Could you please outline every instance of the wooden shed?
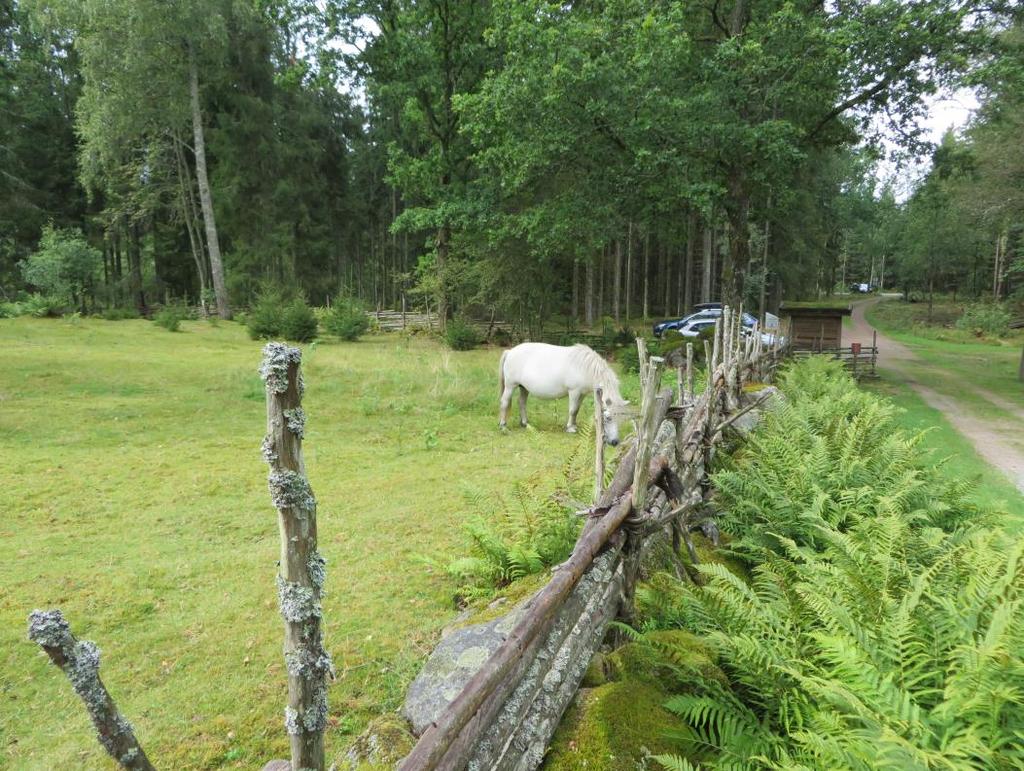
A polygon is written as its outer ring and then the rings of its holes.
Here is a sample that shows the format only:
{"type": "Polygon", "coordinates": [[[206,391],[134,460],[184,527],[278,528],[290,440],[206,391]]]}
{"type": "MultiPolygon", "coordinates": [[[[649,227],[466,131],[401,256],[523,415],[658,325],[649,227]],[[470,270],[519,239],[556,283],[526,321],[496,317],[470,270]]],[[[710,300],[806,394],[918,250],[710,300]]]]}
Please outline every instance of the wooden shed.
{"type": "Polygon", "coordinates": [[[784,328],[789,330],[788,334],[794,350],[804,350],[825,351],[839,349],[842,345],[842,317],[851,315],[851,307],[847,304],[817,304],[783,303],[780,309],[780,315],[783,319],[784,328]]]}

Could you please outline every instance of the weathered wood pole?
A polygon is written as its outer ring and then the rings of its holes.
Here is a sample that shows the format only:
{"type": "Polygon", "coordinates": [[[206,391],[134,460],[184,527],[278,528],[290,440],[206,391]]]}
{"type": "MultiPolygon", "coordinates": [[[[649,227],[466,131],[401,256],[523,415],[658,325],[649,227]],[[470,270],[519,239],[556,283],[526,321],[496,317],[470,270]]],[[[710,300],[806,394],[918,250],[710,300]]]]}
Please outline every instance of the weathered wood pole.
{"type": "Polygon", "coordinates": [[[603,389],[598,387],[594,389],[595,448],[595,466],[594,499],[595,504],[600,500],[603,490],[605,466],[604,447],[605,442],[603,412],[604,408],[603,401],[603,389]]]}
{"type": "Polygon", "coordinates": [[[270,468],[268,482],[273,505],[277,508],[281,542],[281,551],[277,583],[280,611],[285,623],[284,657],[288,673],[288,703],[285,709],[285,727],[290,739],[292,769],[321,771],[325,768],[324,732],[327,722],[327,683],[334,673],[330,656],[323,647],[321,623],[321,600],[325,575],[325,561],[317,550],[316,503],[305,473],[302,451],[305,417],[301,404],[303,384],[299,368],[301,350],[279,343],[267,343],[260,373],[266,385],[267,433],[262,446],[263,455],[270,468]]]}
{"type": "Polygon", "coordinates": [[[106,751],[121,767],[130,771],[155,771],[135,737],[132,726],[120,713],[99,676],[100,651],[92,641],[76,640],[60,609],[33,611],[29,617],[28,637],[44,650],[52,662],[66,674],[73,688],[84,703],[96,730],[99,741],[106,751]]]}
{"type": "Polygon", "coordinates": [[[641,363],[642,379],[641,383],[642,391],[639,422],[637,428],[637,453],[632,486],[632,505],[635,513],[642,513],[646,505],[648,490],[649,466],[654,439],[659,427],[653,422],[656,412],[656,404],[664,360],[660,357],[650,357],[648,361],[641,363]]]}

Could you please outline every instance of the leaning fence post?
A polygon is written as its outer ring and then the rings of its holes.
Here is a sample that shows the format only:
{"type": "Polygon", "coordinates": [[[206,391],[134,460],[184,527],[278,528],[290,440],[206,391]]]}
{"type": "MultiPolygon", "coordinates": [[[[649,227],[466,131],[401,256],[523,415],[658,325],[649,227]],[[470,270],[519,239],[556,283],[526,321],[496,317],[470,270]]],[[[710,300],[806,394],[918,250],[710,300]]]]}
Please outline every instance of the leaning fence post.
{"type": "Polygon", "coordinates": [[[28,634],[30,640],[40,645],[52,662],[67,675],[75,691],[84,703],[96,730],[99,741],[110,756],[122,767],[131,771],[153,771],[153,767],[135,737],[132,726],[119,712],[99,676],[100,651],[92,641],[76,640],[60,610],[34,610],[30,616],[28,634]]]}
{"type": "Polygon", "coordinates": [[[603,390],[600,386],[594,389],[595,444],[595,466],[594,499],[595,505],[599,501],[603,492],[605,462],[604,457],[604,449],[603,390]]]}
{"type": "Polygon", "coordinates": [[[646,366],[642,365],[641,371],[645,373],[645,379],[641,380],[642,392],[639,423],[637,429],[637,451],[633,477],[632,498],[633,508],[636,514],[642,513],[646,503],[649,466],[653,442],[659,427],[652,424],[656,412],[655,403],[660,383],[664,358],[651,356],[646,366]]]}
{"type": "Polygon", "coordinates": [[[281,540],[281,550],[277,583],[280,610],[285,622],[284,656],[288,674],[288,703],[285,709],[285,727],[290,739],[292,769],[324,770],[324,730],[327,724],[327,680],[335,674],[330,657],[322,645],[321,604],[326,563],[317,550],[316,502],[306,477],[302,451],[302,441],[306,417],[301,406],[303,384],[300,372],[301,350],[278,343],[267,343],[260,373],[266,385],[267,433],[262,446],[263,455],[270,468],[268,483],[273,504],[278,511],[281,540]]]}

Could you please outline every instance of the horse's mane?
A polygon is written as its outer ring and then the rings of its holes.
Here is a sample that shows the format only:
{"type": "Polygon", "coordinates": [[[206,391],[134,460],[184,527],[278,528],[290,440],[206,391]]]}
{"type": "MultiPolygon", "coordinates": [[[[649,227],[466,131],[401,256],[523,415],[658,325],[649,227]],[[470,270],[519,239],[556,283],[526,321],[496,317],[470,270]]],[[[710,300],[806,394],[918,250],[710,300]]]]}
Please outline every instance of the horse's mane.
{"type": "Polygon", "coordinates": [[[604,388],[613,391],[610,395],[621,399],[619,381],[617,375],[604,358],[592,349],[584,344],[576,344],[571,347],[569,357],[574,364],[585,370],[592,376],[593,382],[601,384],[604,388]]]}

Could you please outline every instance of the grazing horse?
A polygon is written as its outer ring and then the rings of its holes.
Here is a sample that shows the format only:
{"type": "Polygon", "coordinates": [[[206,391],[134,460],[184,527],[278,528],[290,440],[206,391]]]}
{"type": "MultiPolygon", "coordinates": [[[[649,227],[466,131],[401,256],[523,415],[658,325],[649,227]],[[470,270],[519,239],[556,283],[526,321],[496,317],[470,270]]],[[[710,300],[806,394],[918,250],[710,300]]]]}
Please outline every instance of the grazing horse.
{"type": "Polygon", "coordinates": [[[567,347],[528,341],[502,353],[499,371],[501,393],[499,428],[505,428],[513,391],[519,387],[520,424],[525,427],[527,423],[526,401],[530,393],[547,400],[569,396],[569,412],[566,432],[576,432],[576,418],[583,398],[597,387],[602,389],[604,403],[601,407],[604,424],[604,435],[608,444],[615,447],[619,442],[618,422],[622,407],[628,404],[620,395],[618,378],[606,361],[589,347],[579,344],[567,347]]]}

